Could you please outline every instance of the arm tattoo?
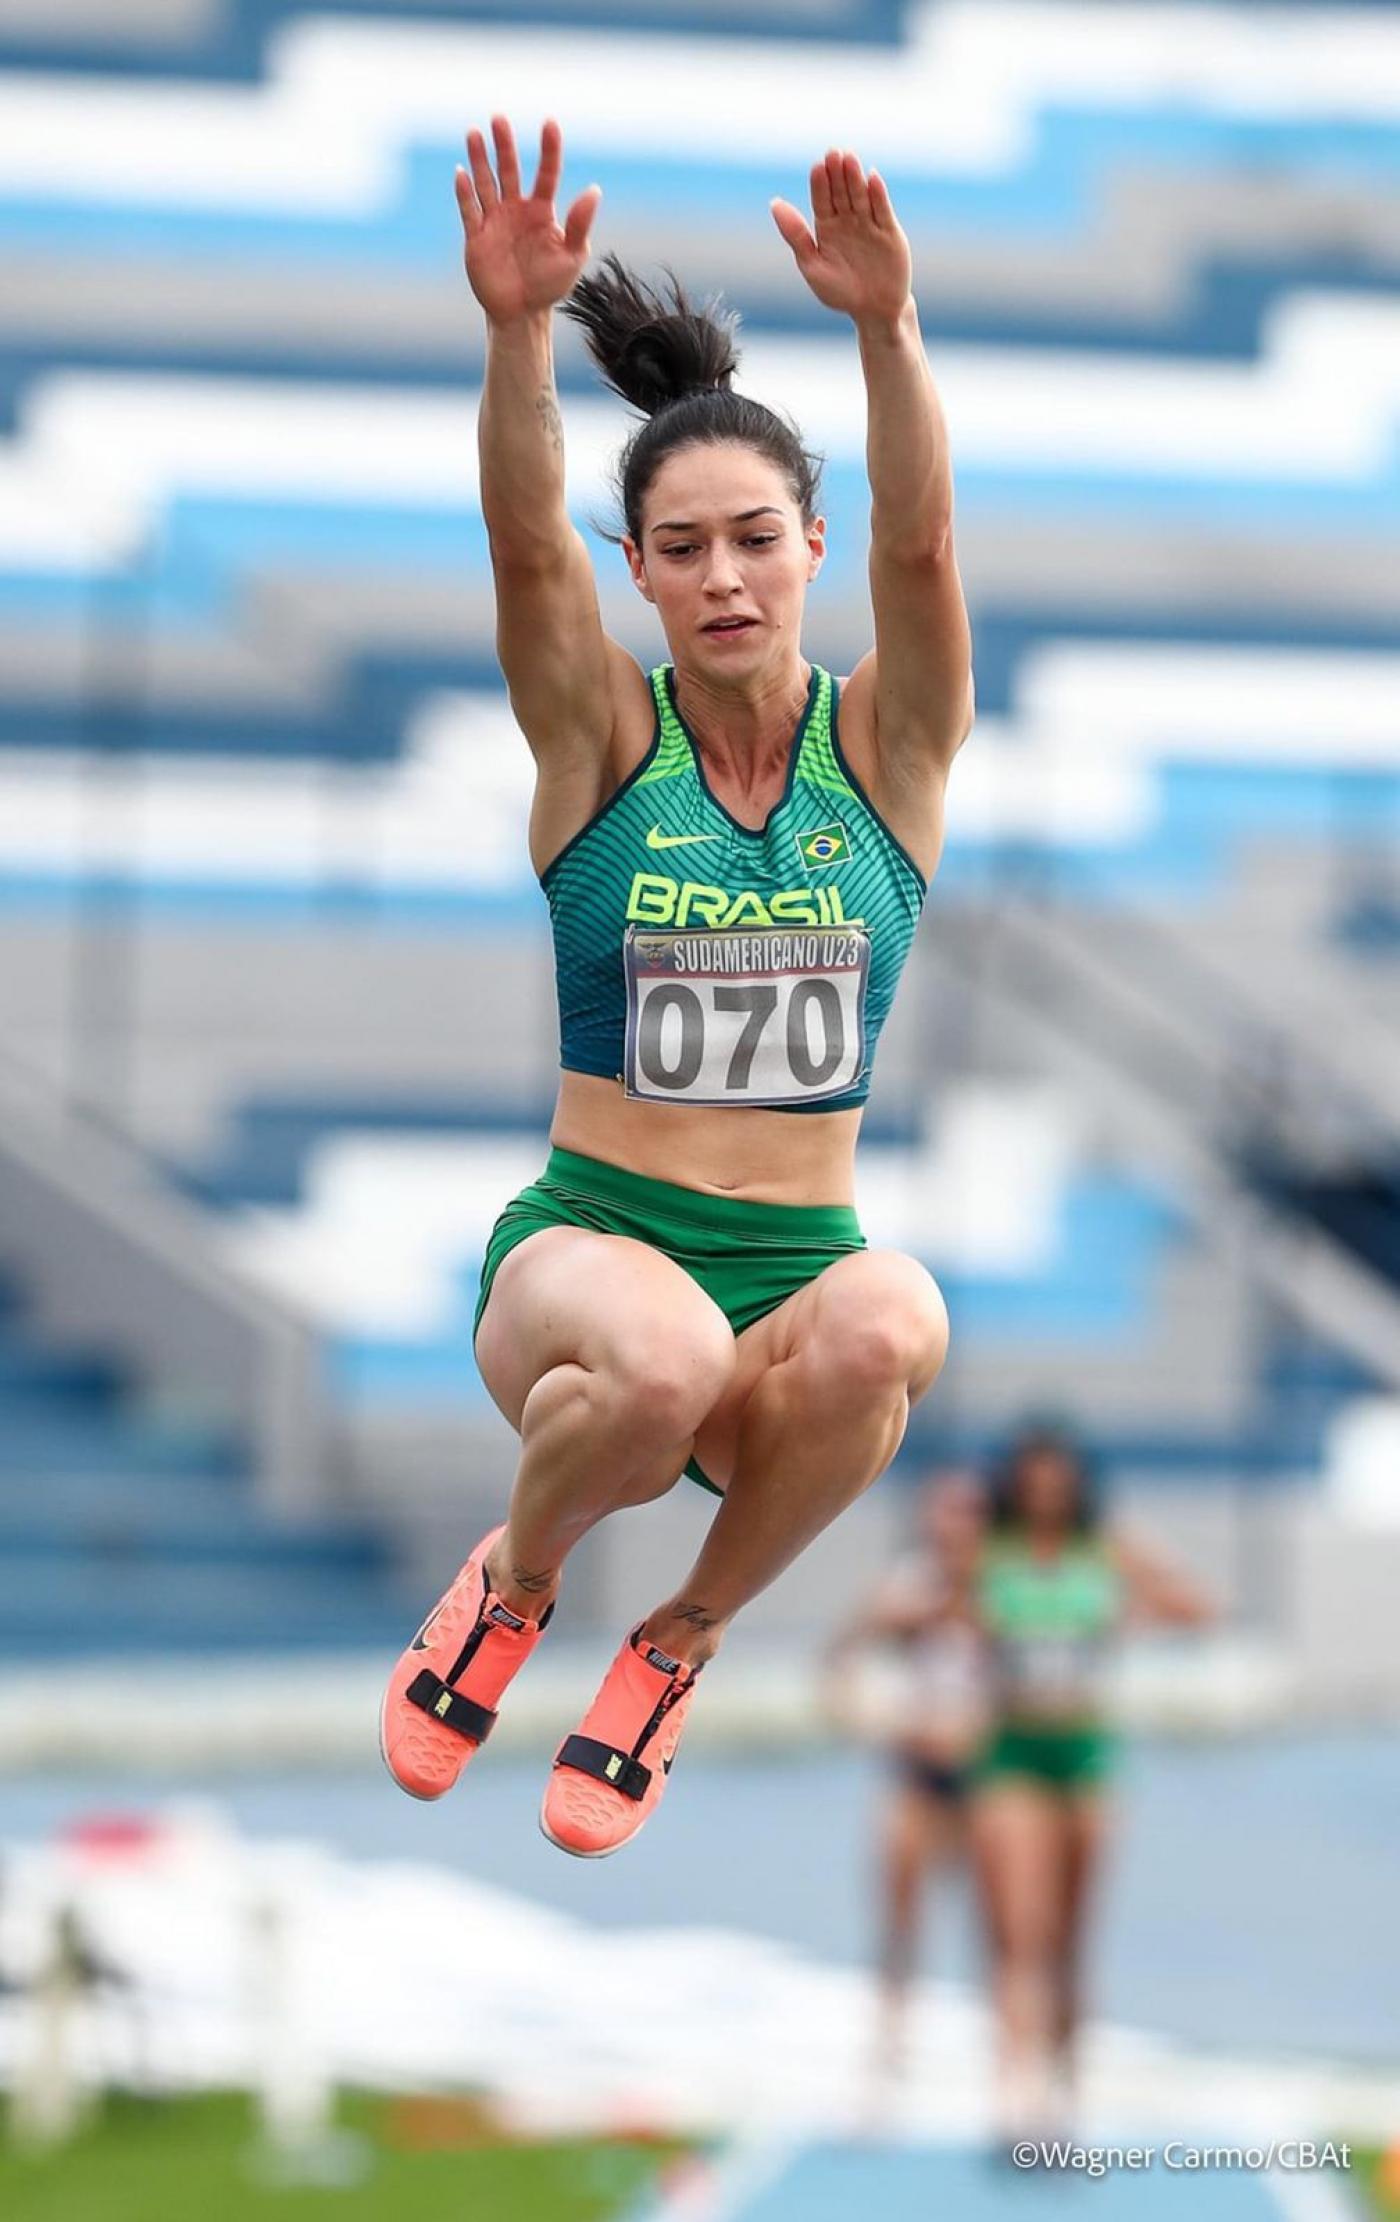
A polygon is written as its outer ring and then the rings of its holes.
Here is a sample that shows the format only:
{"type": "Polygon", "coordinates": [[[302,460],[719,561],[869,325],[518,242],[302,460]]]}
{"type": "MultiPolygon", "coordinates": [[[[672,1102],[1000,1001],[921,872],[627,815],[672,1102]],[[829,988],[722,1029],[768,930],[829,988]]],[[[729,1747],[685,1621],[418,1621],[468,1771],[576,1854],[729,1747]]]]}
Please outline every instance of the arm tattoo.
{"type": "Polygon", "coordinates": [[[563,445],[563,432],[562,419],[555,391],[550,383],[541,388],[536,400],[536,409],[543,428],[556,451],[562,453],[563,445]]]}

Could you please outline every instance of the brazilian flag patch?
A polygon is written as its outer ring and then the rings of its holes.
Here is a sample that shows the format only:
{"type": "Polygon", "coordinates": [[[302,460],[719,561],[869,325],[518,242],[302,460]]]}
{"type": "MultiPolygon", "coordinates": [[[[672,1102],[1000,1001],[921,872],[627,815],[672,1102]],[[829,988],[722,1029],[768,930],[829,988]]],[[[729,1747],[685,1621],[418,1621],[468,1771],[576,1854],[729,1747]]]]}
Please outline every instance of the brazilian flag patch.
{"type": "Polygon", "coordinates": [[[811,871],[841,864],[850,859],[852,850],[845,828],[840,822],[833,822],[807,833],[797,834],[795,838],[803,865],[811,871]]]}

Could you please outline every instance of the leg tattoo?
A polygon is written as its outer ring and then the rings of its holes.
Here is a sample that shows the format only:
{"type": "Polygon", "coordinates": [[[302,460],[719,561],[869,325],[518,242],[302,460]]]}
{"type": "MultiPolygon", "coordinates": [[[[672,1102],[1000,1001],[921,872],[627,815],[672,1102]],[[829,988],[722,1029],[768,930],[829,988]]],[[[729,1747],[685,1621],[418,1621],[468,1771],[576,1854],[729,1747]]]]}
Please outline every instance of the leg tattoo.
{"type": "Polygon", "coordinates": [[[669,1609],[670,1617],[683,1622],[701,1632],[708,1632],[718,1625],[719,1616],[699,1603],[675,1605],[669,1609]]]}
{"type": "Polygon", "coordinates": [[[514,1584],[531,1596],[541,1594],[552,1587],[556,1578],[555,1574],[550,1572],[536,1572],[513,1566],[511,1571],[514,1584]]]}

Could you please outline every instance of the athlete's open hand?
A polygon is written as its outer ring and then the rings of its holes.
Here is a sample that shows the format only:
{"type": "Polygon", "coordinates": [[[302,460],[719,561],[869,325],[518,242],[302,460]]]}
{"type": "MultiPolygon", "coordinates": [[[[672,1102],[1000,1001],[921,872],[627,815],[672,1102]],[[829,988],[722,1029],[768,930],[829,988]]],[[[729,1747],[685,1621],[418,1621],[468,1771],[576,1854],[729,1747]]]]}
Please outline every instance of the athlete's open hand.
{"type": "Polygon", "coordinates": [[[602,196],[599,186],[590,186],[572,202],[561,229],[553,206],[562,168],[562,132],[552,118],[543,124],[538,172],[530,195],[523,194],[515,137],[508,119],[498,115],[492,119],[495,168],[480,129],[466,135],[470,169],[458,167],[454,181],[465,234],[465,264],[470,285],[488,318],[500,325],[549,308],[570,293],[588,259],[590,227],[602,196]]]}
{"type": "Polygon", "coordinates": [[[850,316],[856,323],[896,319],[911,294],[912,260],[909,242],[897,220],[884,180],[873,169],[867,176],[854,153],[832,150],[810,172],[813,229],[794,205],[779,198],[771,203],[774,219],[810,289],[825,306],[850,316]]]}

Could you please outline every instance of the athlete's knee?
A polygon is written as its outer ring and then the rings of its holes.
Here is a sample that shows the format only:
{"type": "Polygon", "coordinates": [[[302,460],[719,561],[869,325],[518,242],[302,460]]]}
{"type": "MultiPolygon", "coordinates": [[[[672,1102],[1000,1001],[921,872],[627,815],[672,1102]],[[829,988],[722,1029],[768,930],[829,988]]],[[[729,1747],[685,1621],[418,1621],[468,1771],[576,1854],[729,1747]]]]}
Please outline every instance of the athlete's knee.
{"type": "Polygon", "coordinates": [[[859,1395],[906,1393],[917,1398],[940,1372],[948,1346],[948,1319],[942,1296],[931,1276],[911,1258],[865,1254],[861,1275],[852,1274],[843,1289],[831,1288],[831,1299],[823,1308],[811,1356],[825,1378],[847,1393],[859,1395]]]}
{"type": "Polygon", "coordinates": [[[911,1857],[907,1849],[901,1846],[895,1855],[887,1860],[884,1877],[887,1916],[890,1927],[898,1934],[906,1934],[913,1925],[920,1905],[924,1879],[924,1863],[911,1857]]]}
{"type": "Polygon", "coordinates": [[[1054,1969],[1056,1962],[1054,1913],[1051,1908],[1024,1898],[1017,1898],[1002,1907],[999,1924],[1004,1953],[1020,1967],[1048,1976],[1054,1969]]]}
{"type": "Polygon", "coordinates": [[[737,1363],[734,1337],[722,1315],[717,1311],[658,1327],[639,1325],[630,1339],[613,1350],[609,1364],[610,1384],[633,1422],[653,1441],[668,1444],[693,1436],[728,1387],[737,1363]]]}

